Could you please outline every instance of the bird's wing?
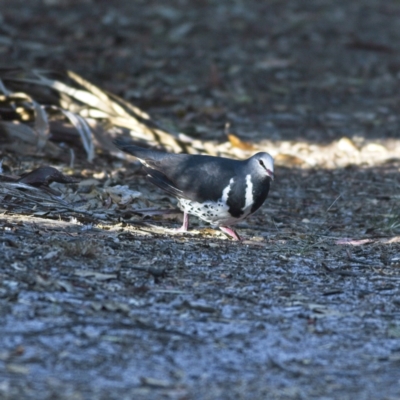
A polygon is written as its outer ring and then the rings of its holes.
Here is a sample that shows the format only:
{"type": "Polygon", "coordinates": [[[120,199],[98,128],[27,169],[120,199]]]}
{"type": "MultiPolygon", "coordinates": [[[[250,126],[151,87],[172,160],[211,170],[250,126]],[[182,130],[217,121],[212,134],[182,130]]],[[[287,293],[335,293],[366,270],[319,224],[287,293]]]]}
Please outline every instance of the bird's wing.
{"type": "Polygon", "coordinates": [[[184,198],[185,196],[181,190],[175,186],[173,182],[166,177],[163,173],[157,170],[144,165],[144,169],[147,174],[148,180],[155,185],[169,194],[176,197],[180,198],[184,198]]]}
{"type": "Polygon", "coordinates": [[[117,139],[113,143],[120,149],[133,155],[138,158],[144,167],[150,181],[161,189],[176,197],[200,202],[209,201],[216,201],[221,197],[223,189],[229,185],[230,179],[235,176],[238,161],[234,160],[216,157],[197,155],[167,153],[155,150],[142,148],[117,139]]]}

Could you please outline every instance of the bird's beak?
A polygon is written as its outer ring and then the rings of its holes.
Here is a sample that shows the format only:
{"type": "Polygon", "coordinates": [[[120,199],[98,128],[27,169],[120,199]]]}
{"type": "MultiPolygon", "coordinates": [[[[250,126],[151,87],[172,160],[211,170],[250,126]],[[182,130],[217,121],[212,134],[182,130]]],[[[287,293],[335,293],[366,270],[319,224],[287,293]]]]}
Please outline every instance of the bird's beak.
{"type": "Polygon", "coordinates": [[[271,179],[273,182],[274,178],[274,174],[271,170],[267,169],[266,168],[267,174],[271,179]]]}

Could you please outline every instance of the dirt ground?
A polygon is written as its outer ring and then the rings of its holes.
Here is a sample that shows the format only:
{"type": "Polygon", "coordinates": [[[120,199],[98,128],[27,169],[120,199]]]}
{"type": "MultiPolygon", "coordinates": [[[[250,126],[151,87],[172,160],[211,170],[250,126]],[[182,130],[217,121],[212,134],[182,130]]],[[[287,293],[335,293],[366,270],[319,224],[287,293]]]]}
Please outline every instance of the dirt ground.
{"type": "MultiPolygon", "coordinates": [[[[179,218],[170,218],[109,215],[85,221],[72,214],[31,210],[14,212],[0,203],[0,399],[371,399],[400,400],[400,115],[400,3],[395,0],[312,0],[308,1],[204,0],[132,1],[114,0],[0,0],[0,67],[71,69],[97,85],[119,95],[148,112],[162,126],[216,146],[225,146],[235,156],[243,156],[260,149],[270,152],[276,159],[276,178],[263,208],[237,227],[245,241],[238,243],[192,218],[192,229],[186,234],[175,234],[169,229],[179,225],[179,218]],[[227,143],[225,124],[230,123],[230,131],[247,143],[249,150],[241,150],[227,143]]],[[[129,206],[133,209],[149,202],[163,209],[174,201],[147,184],[134,165],[102,152],[90,164],[82,151],[69,173],[82,179],[95,179],[99,192],[108,186],[127,184],[142,195],[129,206]]],[[[23,154],[0,148],[0,155],[8,172],[16,174],[49,164],[67,172],[68,163],[34,154],[23,154]]],[[[88,194],[77,184],[69,186],[69,193],[88,194]]]]}

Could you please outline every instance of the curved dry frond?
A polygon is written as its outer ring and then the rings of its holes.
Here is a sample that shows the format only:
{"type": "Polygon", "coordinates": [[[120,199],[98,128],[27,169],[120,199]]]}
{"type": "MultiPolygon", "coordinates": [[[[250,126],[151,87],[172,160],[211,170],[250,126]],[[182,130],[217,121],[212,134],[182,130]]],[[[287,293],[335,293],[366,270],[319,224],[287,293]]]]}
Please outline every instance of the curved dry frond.
{"type": "Polygon", "coordinates": [[[80,136],[89,161],[93,160],[95,154],[94,149],[93,134],[95,131],[96,145],[106,151],[115,150],[112,144],[112,140],[115,135],[111,135],[110,128],[116,128],[131,139],[144,145],[160,147],[175,152],[199,153],[204,152],[215,152],[215,146],[210,146],[209,151],[205,150],[203,143],[162,129],[152,120],[148,114],[126,101],[95,86],[74,72],[70,71],[60,74],[39,70],[26,71],[22,70],[4,70],[0,71],[2,83],[1,89],[10,104],[17,101],[16,92],[23,93],[20,100],[29,102],[30,106],[22,104],[26,112],[25,119],[35,123],[34,130],[38,135],[38,147],[42,148],[44,141],[48,138],[47,131],[49,124],[53,134],[54,125],[51,123],[62,114],[77,131],[80,136]],[[49,114],[50,107],[53,113],[58,109],[58,115],[49,114]],[[47,110],[47,125],[44,110],[47,110]]]}

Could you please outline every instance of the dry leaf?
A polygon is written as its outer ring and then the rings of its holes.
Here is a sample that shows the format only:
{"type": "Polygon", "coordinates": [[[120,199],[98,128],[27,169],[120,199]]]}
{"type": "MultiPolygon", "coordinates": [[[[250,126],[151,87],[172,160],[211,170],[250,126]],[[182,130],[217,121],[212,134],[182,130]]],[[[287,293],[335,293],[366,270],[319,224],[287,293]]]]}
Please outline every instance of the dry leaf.
{"type": "Polygon", "coordinates": [[[45,146],[48,140],[50,131],[49,128],[49,123],[47,114],[44,109],[45,108],[36,102],[33,102],[34,107],[35,111],[35,115],[34,130],[37,136],[37,146],[39,150],[42,150],[45,146]]]}
{"type": "Polygon", "coordinates": [[[126,185],[122,186],[123,185],[117,185],[112,187],[108,187],[104,189],[104,192],[109,195],[116,204],[127,204],[132,203],[133,200],[141,196],[141,192],[136,191],[132,190],[126,185]]]}
{"type": "Polygon", "coordinates": [[[51,251],[44,256],[43,259],[44,260],[48,260],[56,257],[58,253],[58,250],[53,250],[55,251],[51,251]]]}
{"type": "Polygon", "coordinates": [[[227,134],[228,138],[228,139],[232,146],[243,150],[249,150],[247,151],[254,150],[254,148],[255,148],[253,144],[249,142],[243,141],[240,138],[233,134],[229,133],[227,134]]]}
{"type": "Polygon", "coordinates": [[[337,144],[338,149],[339,149],[342,151],[350,153],[358,152],[358,149],[352,140],[346,137],[344,137],[340,139],[337,144]]]}
{"type": "Polygon", "coordinates": [[[75,183],[80,182],[76,179],[68,176],[66,176],[53,167],[48,166],[44,166],[36,169],[28,173],[21,175],[21,178],[16,181],[27,184],[36,187],[47,186],[53,182],[68,184],[69,183],[75,183]]]}
{"type": "Polygon", "coordinates": [[[278,153],[280,154],[276,155],[274,160],[276,165],[284,166],[288,167],[295,166],[301,166],[307,163],[304,160],[299,157],[290,154],[278,153]]]}
{"type": "Polygon", "coordinates": [[[115,279],[117,278],[117,274],[108,274],[100,273],[95,271],[85,270],[77,270],[79,271],[75,271],[75,275],[83,277],[93,277],[98,280],[102,281],[115,279]]]}

